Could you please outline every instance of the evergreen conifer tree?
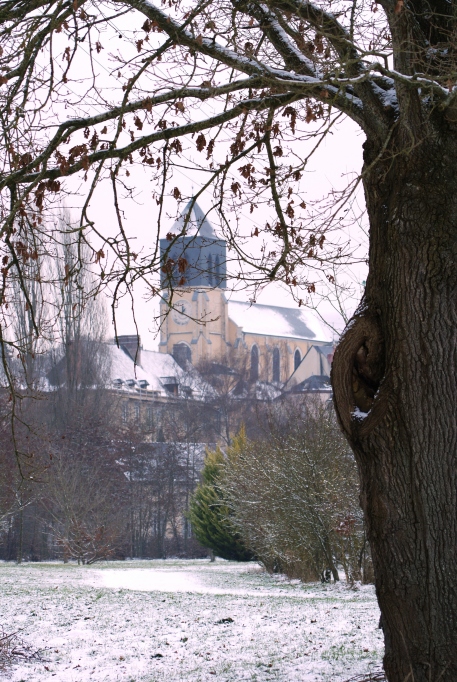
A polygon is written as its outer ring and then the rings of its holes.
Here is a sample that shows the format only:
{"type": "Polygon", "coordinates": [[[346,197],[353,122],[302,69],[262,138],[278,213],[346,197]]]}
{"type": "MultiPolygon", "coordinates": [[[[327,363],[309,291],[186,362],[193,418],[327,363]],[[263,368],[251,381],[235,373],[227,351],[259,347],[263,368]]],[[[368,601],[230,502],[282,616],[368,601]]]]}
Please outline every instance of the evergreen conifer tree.
{"type": "Polygon", "coordinates": [[[197,488],[191,499],[189,512],[189,516],[195,536],[201,544],[210,549],[219,557],[231,560],[246,561],[252,558],[252,554],[244,545],[239,535],[230,522],[230,509],[220,484],[224,474],[225,455],[218,446],[215,451],[208,451],[202,474],[202,481],[197,488]]]}

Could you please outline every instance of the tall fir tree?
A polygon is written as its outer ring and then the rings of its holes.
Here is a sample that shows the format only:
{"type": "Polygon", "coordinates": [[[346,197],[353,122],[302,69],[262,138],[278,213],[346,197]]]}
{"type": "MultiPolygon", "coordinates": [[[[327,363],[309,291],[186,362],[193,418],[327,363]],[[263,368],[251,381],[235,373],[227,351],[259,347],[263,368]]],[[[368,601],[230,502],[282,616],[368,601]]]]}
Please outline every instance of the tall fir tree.
{"type": "MultiPolygon", "coordinates": [[[[201,544],[213,551],[215,555],[225,559],[241,561],[246,561],[253,558],[252,554],[244,545],[240,536],[230,522],[231,511],[227,500],[220,484],[224,474],[225,455],[218,446],[215,451],[208,451],[202,473],[202,481],[197,488],[190,501],[189,516],[195,536],[201,544]]],[[[235,441],[243,438],[242,433],[235,441]]]]}

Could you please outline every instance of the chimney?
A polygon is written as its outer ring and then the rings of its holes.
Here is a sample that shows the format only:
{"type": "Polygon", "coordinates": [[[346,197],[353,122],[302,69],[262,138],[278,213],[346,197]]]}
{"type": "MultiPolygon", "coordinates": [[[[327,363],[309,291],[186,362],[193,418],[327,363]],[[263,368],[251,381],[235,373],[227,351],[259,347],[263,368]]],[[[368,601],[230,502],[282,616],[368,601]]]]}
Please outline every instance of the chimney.
{"type": "Polygon", "coordinates": [[[141,339],[139,335],[123,335],[117,337],[117,340],[121,349],[128,355],[129,355],[136,365],[141,366],[141,339]]]}

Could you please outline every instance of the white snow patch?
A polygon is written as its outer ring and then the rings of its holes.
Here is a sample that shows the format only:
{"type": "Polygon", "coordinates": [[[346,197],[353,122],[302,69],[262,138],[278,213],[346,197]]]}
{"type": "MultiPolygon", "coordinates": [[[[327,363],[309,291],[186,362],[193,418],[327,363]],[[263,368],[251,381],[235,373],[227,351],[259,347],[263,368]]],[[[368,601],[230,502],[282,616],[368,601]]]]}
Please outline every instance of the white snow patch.
{"type": "Polygon", "coordinates": [[[96,581],[103,587],[111,588],[145,591],[178,592],[204,592],[205,588],[198,581],[195,577],[196,576],[174,571],[164,571],[137,569],[129,569],[124,571],[112,570],[107,570],[102,572],[94,571],[97,576],[96,581]]]}
{"type": "Polygon", "coordinates": [[[352,413],[352,417],[355,419],[359,420],[363,420],[367,417],[369,413],[361,411],[357,406],[353,411],[352,413]]]}

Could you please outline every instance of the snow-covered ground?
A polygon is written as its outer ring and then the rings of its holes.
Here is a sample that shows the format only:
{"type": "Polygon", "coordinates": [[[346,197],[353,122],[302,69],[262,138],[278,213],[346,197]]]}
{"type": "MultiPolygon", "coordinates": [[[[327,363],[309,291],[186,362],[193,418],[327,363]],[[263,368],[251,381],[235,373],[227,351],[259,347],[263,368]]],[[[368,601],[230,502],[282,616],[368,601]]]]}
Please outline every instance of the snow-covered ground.
{"type": "Polygon", "coordinates": [[[56,564],[0,564],[0,623],[7,632],[18,631],[23,640],[37,648],[43,648],[45,661],[19,664],[6,675],[15,682],[38,682],[42,680],[114,682],[197,682],[210,681],[341,682],[358,673],[366,673],[380,666],[383,648],[381,631],[377,628],[379,616],[373,588],[369,586],[350,588],[345,585],[302,584],[267,575],[254,563],[167,560],[106,563],[90,567],[56,564]]]}

